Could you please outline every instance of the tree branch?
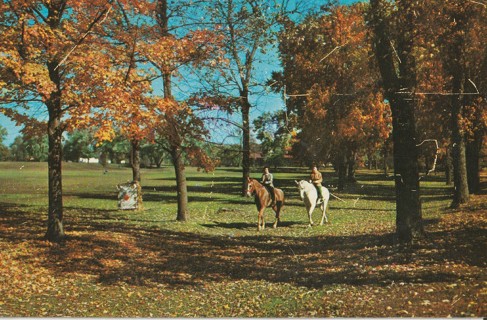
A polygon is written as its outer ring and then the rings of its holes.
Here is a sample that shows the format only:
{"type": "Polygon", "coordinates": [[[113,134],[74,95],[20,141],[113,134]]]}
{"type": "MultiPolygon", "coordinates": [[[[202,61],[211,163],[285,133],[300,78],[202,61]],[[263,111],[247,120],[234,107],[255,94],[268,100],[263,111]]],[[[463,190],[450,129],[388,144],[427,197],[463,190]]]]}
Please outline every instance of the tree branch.
{"type": "Polygon", "coordinates": [[[108,16],[108,14],[111,9],[111,5],[110,7],[103,9],[101,13],[91,22],[87,30],[83,35],[76,43],[73,47],[67,54],[57,65],[53,70],[57,70],[67,59],[72,52],[81,44],[82,44],[85,39],[89,34],[90,33],[92,28],[100,21],[100,23],[103,23],[108,16]],[[105,15],[103,19],[101,18],[105,15]]]}

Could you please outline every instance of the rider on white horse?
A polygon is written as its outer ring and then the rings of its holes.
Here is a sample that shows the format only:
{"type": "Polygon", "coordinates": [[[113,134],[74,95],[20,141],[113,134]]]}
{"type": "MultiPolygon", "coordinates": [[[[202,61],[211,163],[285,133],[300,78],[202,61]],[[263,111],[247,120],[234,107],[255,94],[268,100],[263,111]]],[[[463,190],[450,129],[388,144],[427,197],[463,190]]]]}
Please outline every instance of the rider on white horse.
{"type": "Polygon", "coordinates": [[[323,180],[322,175],[317,169],[317,167],[315,164],[312,168],[312,172],[310,176],[310,181],[315,187],[318,193],[318,197],[317,202],[318,204],[322,203],[324,199],[323,198],[322,186],[321,184],[323,180]]]}

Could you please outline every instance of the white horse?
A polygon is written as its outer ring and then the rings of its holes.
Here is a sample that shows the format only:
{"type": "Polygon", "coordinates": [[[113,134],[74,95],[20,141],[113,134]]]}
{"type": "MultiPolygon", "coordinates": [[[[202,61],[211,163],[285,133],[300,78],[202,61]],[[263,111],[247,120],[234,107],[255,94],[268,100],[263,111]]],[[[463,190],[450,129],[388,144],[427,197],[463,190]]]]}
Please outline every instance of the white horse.
{"type": "MultiPolygon", "coordinates": [[[[304,201],[308,214],[309,220],[309,225],[312,226],[313,224],[312,218],[312,214],[317,204],[318,193],[314,185],[307,181],[303,180],[299,181],[299,182],[295,180],[299,190],[301,199],[304,201]]],[[[326,214],[326,210],[330,195],[329,190],[325,187],[321,186],[322,189],[323,201],[320,206],[322,212],[322,216],[321,220],[320,225],[324,225],[325,220],[328,224],[328,220],[326,214]]]]}

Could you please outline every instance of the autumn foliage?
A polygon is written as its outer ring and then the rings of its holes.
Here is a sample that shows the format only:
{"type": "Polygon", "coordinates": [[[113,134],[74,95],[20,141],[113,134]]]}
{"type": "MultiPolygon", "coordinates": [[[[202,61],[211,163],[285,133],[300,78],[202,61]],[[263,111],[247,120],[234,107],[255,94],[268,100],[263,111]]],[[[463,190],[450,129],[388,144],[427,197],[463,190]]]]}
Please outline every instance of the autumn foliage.
{"type": "Polygon", "coordinates": [[[343,171],[345,163],[350,163],[350,168],[355,167],[358,154],[369,154],[371,150],[377,150],[389,136],[391,119],[388,105],[384,101],[384,97],[377,85],[378,75],[370,55],[371,49],[364,18],[364,5],[359,4],[351,6],[342,6],[330,7],[326,15],[310,17],[299,25],[288,22],[280,38],[280,50],[285,70],[282,75],[275,75],[275,79],[281,81],[281,87],[285,88],[288,109],[302,116],[300,122],[301,131],[298,136],[299,141],[295,146],[295,156],[307,160],[308,164],[314,162],[324,164],[331,161],[343,171]]]}

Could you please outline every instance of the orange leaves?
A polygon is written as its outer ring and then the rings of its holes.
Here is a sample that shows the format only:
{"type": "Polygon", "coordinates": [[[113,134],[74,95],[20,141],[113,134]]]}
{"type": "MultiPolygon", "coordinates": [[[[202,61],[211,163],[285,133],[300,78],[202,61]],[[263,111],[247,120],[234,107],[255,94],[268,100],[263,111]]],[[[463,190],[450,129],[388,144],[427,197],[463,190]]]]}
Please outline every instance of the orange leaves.
{"type": "Polygon", "coordinates": [[[372,47],[368,37],[364,15],[365,7],[361,3],[350,6],[332,6],[320,17],[311,18],[296,26],[290,26],[281,40],[281,54],[283,58],[285,83],[290,98],[287,103],[288,109],[295,109],[303,113],[300,122],[302,129],[300,145],[306,145],[307,150],[315,157],[333,156],[348,148],[355,148],[354,152],[372,151],[389,136],[390,128],[390,112],[377,86],[379,76],[371,53],[372,47]]]}
{"type": "Polygon", "coordinates": [[[203,168],[204,172],[209,172],[213,171],[218,164],[218,160],[214,159],[213,159],[206,154],[201,148],[197,147],[186,148],[186,153],[191,165],[196,166],[199,168],[203,168]]]}
{"type": "Polygon", "coordinates": [[[191,32],[181,38],[177,38],[173,36],[161,36],[157,34],[155,30],[148,30],[150,37],[154,37],[150,41],[140,43],[139,49],[141,55],[145,57],[155,65],[158,69],[164,73],[175,72],[180,64],[190,62],[196,65],[206,63],[215,64],[223,60],[223,53],[220,51],[221,47],[221,37],[208,30],[199,30],[191,32]]]}
{"type": "Polygon", "coordinates": [[[309,92],[310,92],[308,99],[309,104],[305,114],[310,121],[317,120],[324,120],[327,114],[327,110],[326,106],[330,104],[332,92],[333,92],[333,88],[324,88],[318,85],[314,85],[309,92]]]}
{"type": "Polygon", "coordinates": [[[39,93],[44,101],[48,100],[52,92],[56,90],[55,84],[50,80],[47,68],[44,65],[36,63],[26,63],[22,65],[20,73],[20,80],[26,85],[34,84],[38,93],[39,93]]]}
{"type": "Polygon", "coordinates": [[[116,134],[116,133],[111,123],[105,122],[100,125],[94,135],[98,142],[97,145],[100,145],[102,142],[107,141],[111,141],[115,138],[116,134]]]}
{"type": "Polygon", "coordinates": [[[1,3],[0,8],[0,18],[7,23],[0,27],[2,34],[0,41],[0,89],[6,96],[1,98],[14,103],[5,106],[13,111],[5,113],[17,120],[19,124],[30,125],[37,116],[31,114],[29,108],[34,105],[37,109],[41,101],[48,110],[54,101],[62,113],[63,127],[67,130],[78,128],[92,128],[100,141],[112,140],[116,131],[131,139],[151,138],[155,128],[159,126],[164,115],[192,111],[175,101],[153,96],[152,81],[164,74],[176,75],[178,66],[190,63],[197,65],[210,64],[216,65],[222,61],[221,37],[208,30],[195,30],[181,36],[161,36],[160,28],[154,15],[157,2],[120,0],[115,4],[105,0],[81,0],[67,2],[65,7],[54,1],[41,2],[15,1],[8,5],[1,3]]]}

